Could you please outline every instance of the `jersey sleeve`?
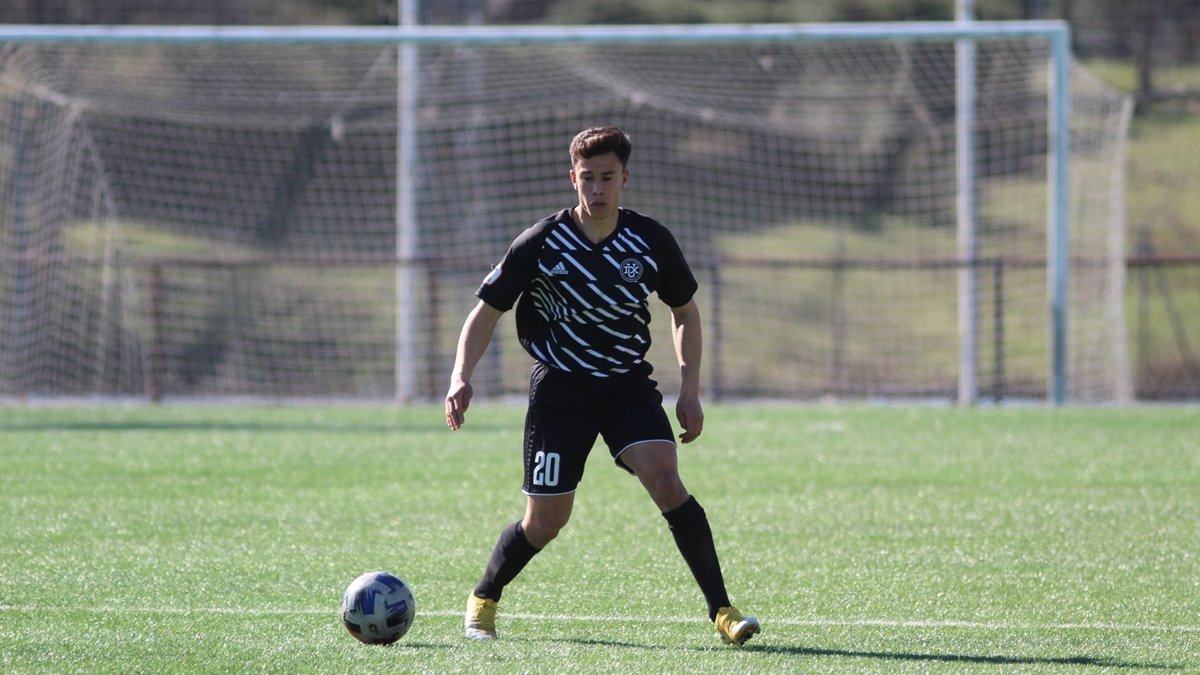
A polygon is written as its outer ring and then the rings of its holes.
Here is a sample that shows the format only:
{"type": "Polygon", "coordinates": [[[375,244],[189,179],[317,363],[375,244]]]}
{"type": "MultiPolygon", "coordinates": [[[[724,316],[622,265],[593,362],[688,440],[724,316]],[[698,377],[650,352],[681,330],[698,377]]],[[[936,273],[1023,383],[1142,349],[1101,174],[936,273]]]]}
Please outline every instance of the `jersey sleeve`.
{"type": "Polygon", "coordinates": [[[659,250],[656,254],[659,263],[660,283],[657,292],[660,299],[670,307],[680,307],[688,303],[693,297],[698,288],[698,284],[674,236],[664,227],[661,231],[659,250]]]}
{"type": "Polygon", "coordinates": [[[544,236],[539,234],[543,228],[539,224],[525,231],[515,239],[502,259],[492,270],[477,289],[475,295],[492,307],[500,311],[507,311],[511,309],[521,294],[529,285],[537,272],[538,258],[544,236]]]}

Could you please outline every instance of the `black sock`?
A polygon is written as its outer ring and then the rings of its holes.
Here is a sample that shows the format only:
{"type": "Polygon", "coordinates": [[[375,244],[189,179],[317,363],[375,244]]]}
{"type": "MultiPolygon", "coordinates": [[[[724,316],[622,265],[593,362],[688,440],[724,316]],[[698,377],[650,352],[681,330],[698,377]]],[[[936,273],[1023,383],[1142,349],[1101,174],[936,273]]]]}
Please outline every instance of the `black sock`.
{"type": "Polygon", "coordinates": [[[521,526],[521,521],[517,521],[504,528],[492,553],[483,577],[474,590],[474,594],[478,597],[499,601],[504,587],[514,579],[539,550],[527,541],[521,526]]]}
{"type": "Polygon", "coordinates": [[[714,620],[719,609],[730,605],[719,563],[711,530],[704,510],[692,496],[688,501],[674,510],[663,513],[677,545],[682,555],[698,584],[707,602],[710,620],[714,620]]]}

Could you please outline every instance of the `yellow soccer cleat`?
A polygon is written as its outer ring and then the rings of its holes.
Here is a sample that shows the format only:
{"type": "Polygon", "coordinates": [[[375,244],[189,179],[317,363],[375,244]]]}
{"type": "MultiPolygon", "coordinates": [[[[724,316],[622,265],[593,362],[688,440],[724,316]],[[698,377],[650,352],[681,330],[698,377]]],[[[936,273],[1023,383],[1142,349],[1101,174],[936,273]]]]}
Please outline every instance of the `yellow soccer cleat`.
{"type": "Polygon", "coordinates": [[[736,608],[730,607],[720,608],[714,621],[718,635],[725,644],[733,644],[742,645],[752,636],[761,631],[760,621],[753,617],[744,617],[736,608]]]}
{"type": "Polygon", "coordinates": [[[464,623],[466,637],[475,640],[488,640],[497,638],[495,623],[497,608],[497,601],[476,597],[473,592],[469,596],[464,623]]]}

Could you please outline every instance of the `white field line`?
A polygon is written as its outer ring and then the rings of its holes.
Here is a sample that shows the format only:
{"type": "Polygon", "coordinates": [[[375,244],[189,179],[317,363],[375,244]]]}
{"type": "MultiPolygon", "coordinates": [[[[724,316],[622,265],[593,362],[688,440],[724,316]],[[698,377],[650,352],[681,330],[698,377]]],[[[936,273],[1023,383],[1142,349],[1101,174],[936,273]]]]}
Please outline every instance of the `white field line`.
{"type": "MultiPolygon", "coordinates": [[[[771,625],[830,627],[955,628],[990,630],[1052,630],[1056,631],[1089,630],[1121,632],[1200,633],[1200,626],[1169,626],[1087,622],[1081,623],[1019,623],[919,620],[825,619],[764,618],[764,624],[771,625]]],[[[34,606],[0,605],[0,612],[23,613],[50,613],[67,611],[81,613],[186,615],[190,614],[269,615],[309,615],[326,614],[337,616],[337,608],[316,609],[312,608],[247,608],[115,607],[107,606],[70,608],[34,606]]],[[[592,616],[515,613],[504,613],[503,619],[542,621],[634,622],[651,623],[708,623],[703,617],[668,617],[642,618],[623,616],[592,616]]],[[[420,615],[444,617],[457,617],[463,614],[458,610],[419,610],[420,615]]]]}

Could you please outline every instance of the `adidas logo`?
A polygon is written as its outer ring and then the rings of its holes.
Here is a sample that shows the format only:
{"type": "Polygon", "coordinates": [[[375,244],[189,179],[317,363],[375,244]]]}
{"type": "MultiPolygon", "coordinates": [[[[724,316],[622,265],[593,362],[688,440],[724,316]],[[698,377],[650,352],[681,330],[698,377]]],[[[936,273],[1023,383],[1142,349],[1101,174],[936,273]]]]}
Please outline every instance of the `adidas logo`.
{"type": "Polygon", "coordinates": [[[559,262],[548,272],[549,276],[564,276],[568,274],[567,270],[562,262],[559,262]]]}

